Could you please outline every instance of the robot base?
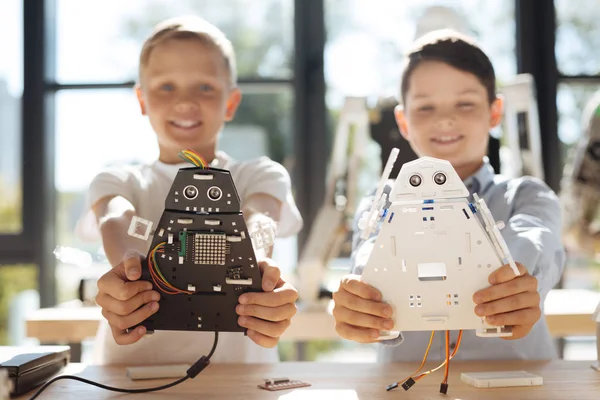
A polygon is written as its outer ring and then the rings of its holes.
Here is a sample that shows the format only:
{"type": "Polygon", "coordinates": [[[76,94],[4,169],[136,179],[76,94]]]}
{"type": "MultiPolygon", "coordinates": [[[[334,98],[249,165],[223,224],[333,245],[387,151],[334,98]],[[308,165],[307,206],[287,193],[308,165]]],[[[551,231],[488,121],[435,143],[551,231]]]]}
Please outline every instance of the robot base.
{"type": "MultiPolygon", "coordinates": [[[[482,328],[476,330],[476,336],[481,337],[508,337],[512,336],[512,327],[504,326],[503,327],[489,328],[482,328]]],[[[382,341],[395,339],[399,337],[401,333],[400,331],[396,331],[380,330],[380,335],[377,340],[382,341]]]]}

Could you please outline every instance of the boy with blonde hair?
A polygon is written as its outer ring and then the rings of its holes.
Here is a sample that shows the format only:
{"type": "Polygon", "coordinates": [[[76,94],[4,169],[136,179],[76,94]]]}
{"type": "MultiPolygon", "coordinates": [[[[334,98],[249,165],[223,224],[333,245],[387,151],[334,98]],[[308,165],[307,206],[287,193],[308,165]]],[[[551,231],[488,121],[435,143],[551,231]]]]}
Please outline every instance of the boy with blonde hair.
{"type": "MultiPolygon", "coordinates": [[[[490,286],[474,294],[474,312],[492,325],[512,325],[513,336],[506,339],[477,337],[473,331],[464,332],[456,359],[551,359],[558,356],[543,315],[543,305],[547,294],[560,279],[564,266],[565,254],[561,240],[561,214],[557,196],[544,182],[532,177],[509,179],[495,174],[486,156],[490,129],[498,125],[502,116],[502,99],[496,95],[495,73],[490,60],[472,39],[452,31],[444,30],[430,33],[418,40],[408,54],[402,78],[401,97],[404,104],[396,108],[396,119],[401,133],[418,156],[426,156],[449,160],[471,194],[476,193],[485,200],[495,219],[504,221],[506,226],[501,232],[521,273],[517,278],[508,264],[489,274],[490,286]]],[[[342,280],[338,291],[334,293],[336,328],[339,336],[363,343],[377,342],[380,330],[389,330],[393,327],[391,307],[381,301],[381,293],[359,279],[375,240],[376,233],[367,240],[361,239],[359,230],[355,227],[352,273],[342,280]]],[[[379,359],[383,361],[421,361],[431,335],[426,332],[403,332],[399,338],[384,342],[395,346],[379,346],[379,359]]],[[[444,359],[445,339],[438,336],[438,342],[432,346],[431,358],[444,359]]],[[[374,195],[364,199],[357,211],[357,217],[370,208],[374,195]]],[[[393,185],[388,185],[385,191],[389,194],[393,185]]]]}
{"type": "MultiPolygon", "coordinates": [[[[147,165],[107,169],[96,176],[89,188],[89,204],[95,215],[107,257],[113,268],[99,279],[97,301],[108,324],[103,323],[96,338],[96,363],[163,364],[193,363],[211,347],[215,335],[209,332],[158,331],[149,336],[142,325],[127,333],[127,328],[137,325],[160,309],[159,293],[153,290],[150,282],[137,280],[141,277],[140,255],[146,255],[150,243],[128,236],[127,230],[134,215],[157,224],[164,209],[164,201],[178,170],[189,165],[182,162],[178,155],[183,149],[192,149],[211,166],[230,171],[240,197],[242,209],[248,226],[261,219],[271,219],[278,224],[278,236],[290,236],[301,230],[302,220],[292,197],[290,177],[284,167],[266,157],[244,162],[236,161],[217,149],[219,135],[225,123],[233,119],[242,96],[237,84],[235,55],[231,43],[218,28],[198,17],[182,17],[167,20],[157,25],[143,46],[140,57],[139,80],[136,91],[142,115],[147,116],[156,135],[159,151],[158,159],[147,165]]],[[[263,293],[244,293],[236,310],[239,315],[238,323],[248,329],[248,338],[239,333],[221,333],[219,344],[211,362],[268,362],[278,360],[275,347],[296,311],[297,290],[282,279],[279,268],[269,259],[260,262],[263,293]]]]}

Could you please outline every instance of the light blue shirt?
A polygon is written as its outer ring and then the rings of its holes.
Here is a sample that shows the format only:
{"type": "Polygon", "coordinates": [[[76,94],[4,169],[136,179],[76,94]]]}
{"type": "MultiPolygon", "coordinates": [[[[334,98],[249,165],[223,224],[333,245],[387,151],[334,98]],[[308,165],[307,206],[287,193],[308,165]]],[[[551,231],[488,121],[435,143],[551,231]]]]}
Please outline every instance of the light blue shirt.
{"type": "MultiPolygon", "coordinates": [[[[532,177],[525,177],[510,179],[495,174],[486,157],[483,166],[472,176],[464,181],[471,195],[468,201],[473,201],[472,194],[476,193],[484,199],[496,221],[504,221],[505,227],[501,231],[514,260],[526,266],[530,274],[537,278],[541,300],[542,314],[544,301],[548,293],[558,282],[563,272],[565,261],[565,253],[561,238],[561,211],[557,195],[542,181],[532,177]]],[[[498,338],[481,338],[476,336],[474,330],[464,331],[460,347],[453,359],[461,360],[514,359],[541,360],[558,358],[557,351],[543,315],[527,336],[517,340],[506,340],[498,338]]],[[[378,362],[419,361],[423,358],[431,332],[410,332],[402,332],[399,338],[389,341],[378,347],[378,362]]],[[[374,190],[370,195],[364,198],[359,205],[354,223],[352,262],[352,273],[361,274],[380,227],[366,240],[362,239],[357,225],[358,219],[362,213],[370,208],[375,192],[374,190]]],[[[437,332],[430,350],[428,360],[443,360],[445,356],[445,340],[443,332],[437,332]]],[[[389,194],[393,186],[393,180],[386,183],[385,192],[389,194]]],[[[458,332],[451,332],[454,341],[458,332]]]]}

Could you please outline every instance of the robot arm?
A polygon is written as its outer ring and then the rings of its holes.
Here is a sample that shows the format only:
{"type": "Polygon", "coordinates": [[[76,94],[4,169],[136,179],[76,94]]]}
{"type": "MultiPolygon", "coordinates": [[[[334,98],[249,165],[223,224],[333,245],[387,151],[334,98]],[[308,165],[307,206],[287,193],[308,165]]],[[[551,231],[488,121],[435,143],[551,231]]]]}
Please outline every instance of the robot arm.
{"type": "Polygon", "coordinates": [[[501,90],[504,97],[506,132],[506,142],[508,147],[510,162],[502,162],[503,166],[511,165],[512,171],[503,171],[503,174],[513,177],[528,175],[544,180],[544,174],[541,151],[540,128],[534,78],[529,74],[518,74],[514,80],[505,84],[501,90]]]}

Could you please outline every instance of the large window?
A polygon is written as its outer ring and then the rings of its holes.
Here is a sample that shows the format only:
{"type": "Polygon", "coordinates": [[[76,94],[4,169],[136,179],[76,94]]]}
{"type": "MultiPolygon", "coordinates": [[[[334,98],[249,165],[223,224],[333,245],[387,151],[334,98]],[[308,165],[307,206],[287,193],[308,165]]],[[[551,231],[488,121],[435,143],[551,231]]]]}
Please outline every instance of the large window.
{"type": "Polygon", "coordinates": [[[82,2],[78,0],[57,0],[57,81],[61,83],[106,82],[118,82],[136,79],[139,48],[153,25],[166,18],[187,14],[199,15],[220,27],[232,41],[237,52],[239,75],[245,78],[275,78],[288,79],[292,77],[293,36],[293,2],[289,0],[226,0],[222,1],[202,0],[183,0],[174,2],[166,0],[133,0],[124,2],[119,0],[108,0],[100,2],[82,2]]]}
{"type": "Polygon", "coordinates": [[[597,50],[600,45],[600,26],[597,21],[600,14],[600,3],[586,0],[555,0],[557,26],[556,33],[556,58],[559,71],[565,75],[600,75],[600,55],[597,50]]]}
{"type": "MultiPolygon", "coordinates": [[[[149,162],[157,158],[158,152],[155,138],[147,119],[141,115],[131,84],[137,79],[137,63],[142,42],[156,23],[166,18],[187,14],[199,15],[218,26],[228,35],[236,50],[238,72],[243,99],[234,121],[226,125],[220,141],[220,148],[238,160],[267,155],[291,169],[293,162],[292,128],[293,96],[292,76],[293,28],[293,3],[289,0],[272,0],[257,2],[248,0],[206,1],[123,1],[111,0],[100,3],[83,3],[76,0],[58,0],[56,14],[56,81],[55,107],[57,219],[57,242],[64,254],[80,256],[58,258],[57,275],[59,302],[75,297],[80,278],[102,274],[107,266],[99,241],[81,242],[76,234],[78,223],[85,209],[85,192],[94,176],[104,167],[112,164],[149,162]],[[95,84],[102,84],[102,88],[88,88],[95,84]]],[[[294,240],[283,240],[276,247],[275,256],[290,273],[295,263],[296,246],[294,240]]]]}
{"type": "Polygon", "coordinates": [[[4,55],[0,59],[0,203],[0,235],[18,233],[22,229],[21,206],[21,140],[20,127],[21,123],[20,102],[23,89],[23,75],[22,4],[21,0],[10,0],[0,2],[0,46],[4,55]]]}

